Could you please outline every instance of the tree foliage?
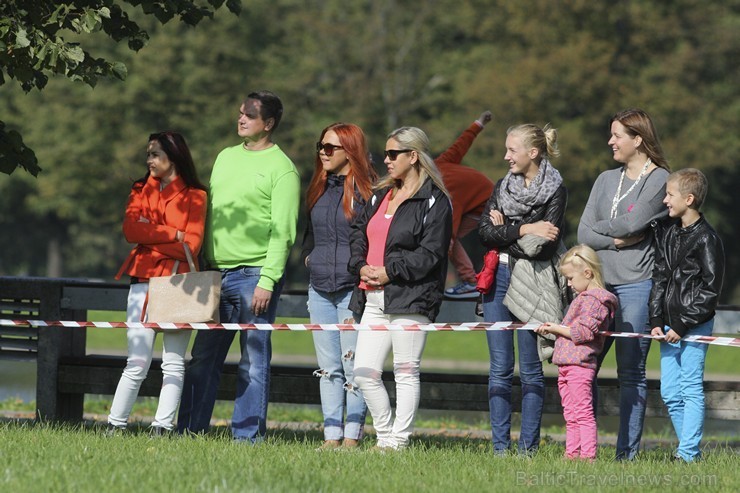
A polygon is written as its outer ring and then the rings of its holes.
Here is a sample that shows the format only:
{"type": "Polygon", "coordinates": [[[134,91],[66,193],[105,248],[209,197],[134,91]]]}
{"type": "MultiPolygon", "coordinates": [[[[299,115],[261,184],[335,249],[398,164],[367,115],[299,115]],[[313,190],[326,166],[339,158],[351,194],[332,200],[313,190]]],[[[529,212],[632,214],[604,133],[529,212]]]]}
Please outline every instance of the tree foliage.
{"type": "MultiPolygon", "coordinates": [[[[0,235],[0,273],[46,274],[47,250],[61,244],[64,275],[110,278],[128,249],[120,234],[122,212],[131,181],[143,175],[145,138],[152,131],[174,129],[186,135],[201,175],[205,180],[218,150],[238,142],[235,127],[239,102],[249,90],[264,88],[278,92],[285,104],[285,115],[275,136],[278,143],[295,160],[306,183],[312,172],[314,143],[323,127],[336,121],[354,121],[366,131],[373,154],[380,157],[388,132],[401,125],[418,125],[430,135],[433,152],[440,152],[485,108],[495,114],[470,151],[465,161],[497,180],[505,173],[504,146],[506,128],[517,123],[553,124],[558,130],[562,157],[555,162],[569,188],[567,243],[573,244],[579,218],[596,175],[615,164],[607,144],[609,116],[626,107],[642,107],[652,114],[672,168],[698,167],[710,177],[710,192],[704,211],[725,242],[728,261],[724,301],[740,302],[740,261],[729,246],[740,242],[738,223],[727,211],[740,210],[739,140],[736,135],[740,113],[740,3],[691,0],[624,2],[581,0],[531,0],[525,3],[505,0],[353,1],[256,0],[244,3],[242,16],[215,14],[213,20],[190,30],[184,23],[161,23],[140,9],[128,9],[130,19],[149,35],[149,44],[137,53],[112,42],[104,31],[87,35],[101,58],[120,61],[128,68],[125,84],[114,77],[99,80],[94,90],[83,84],[69,84],[63,74],[51,76],[45,89],[27,94],[19,87],[1,87],[0,115],[15,122],[45,169],[36,180],[23,173],[0,179],[0,230],[11,233],[0,235]]],[[[289,272],[293,286],[305,283],[305,270],[296,262],[289,272]]]]}
{"type": "MultiPolygon", "coordinates": [[[[100,78],[113,77],[124,81],[128,70],[122,62],[95,56],[83,47],[83,40],[90,41],[90,34],[102,32],[115,42],[126,41],[129,50],[138,51],[145,46],[149,39],[148,33],[132,20],[125,9],[126,5],[140,8],[144,13],[154,17],[164,25],[176,16],[187,25],[196,26],[203,18],[212,18],[215,10],[222,6],[225,0],[211,0],[206,3],[187,1],[155,1],[127,0],[120,2],[108,0],[60,2],[29,0],[5,0],[0,7],[0,86],[6,82],[6,77],[15,80],[26,93],[34,89],[42,90],[46,86],[51,75],[59,75],[73,81],[80,81],[94,88],[100,78]]],[[[19,166],[36,176],[40,170],[34,152],[24,144],[18,131],[6,131],[4,122],[0,121],[0,171],[10,174],[19,166]]],[[[241,2],[232,0],[226,2],[228,9],[239,14],[241,2]]]]}

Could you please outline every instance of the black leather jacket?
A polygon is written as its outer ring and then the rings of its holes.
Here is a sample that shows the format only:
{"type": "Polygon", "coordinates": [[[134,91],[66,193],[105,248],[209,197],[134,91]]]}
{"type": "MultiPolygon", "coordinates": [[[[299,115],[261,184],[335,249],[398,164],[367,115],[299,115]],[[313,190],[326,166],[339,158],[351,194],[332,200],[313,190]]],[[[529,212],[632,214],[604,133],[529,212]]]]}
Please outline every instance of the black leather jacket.
{"type": "Polygon", "coordinates": [[[532,210],[521,221],[514,221],[507,218],[505,224],[498,226],[492,224],[489,214],[491,210],[501,210],[499,203],[499,196],[502,179],[496,183],[495,188],[485,207],[480,219],[478,232],[480,241],[489,249],[498,248],[500,252],[509,254],[514,259],[510,260],[513,265],[515,259],[542,260],[549,260],[555,255],[564,233],[565,212],[568,196],[566,187],[561,184],[547,203],[532,210]],[[520,237],[520,228],[523,224],[534,223],[539,221],[548,221],[559,229],[559,235],[557,239],[546,244],[536,257],[530,257],[518,246],[517,241],[520,237]]]}
{"type": "MultiPolygon", "coordinates": [[[[406,200],[397,209],[390,224],[384,252],[384,265],[390,281],[384,287],[385,314],[422,314],[434,322],[443,299],[452,226],[452,208],[449,198],[428,178],[414,196],[406,200]]],[[[348,269],[351,274],[359,275],[360,269],[367,264],[368,242],[366,231],[369,221],[377,211],[389,189],[385,188],[375,192],[352,224],[350,243],[351,254],[348,269]]],[[[349,307],[355,313],[363,313],[366,300],[366,292],[355,286],[349,307]]]]}
{"type": "Polygon", "coordinates": [[[653,272],[653,285],[650,298],[650,319],[651,327],[661,327],[668,326],[681,337],[694,327],[707,321],[714,317],[723,282],[724,272],[724,252],[721,240],[715,231],[702,215],[698,221],[683,229],[678,221],[670,220],[652,223],[655,232],[656,246],[655,264],[653,272]]]}

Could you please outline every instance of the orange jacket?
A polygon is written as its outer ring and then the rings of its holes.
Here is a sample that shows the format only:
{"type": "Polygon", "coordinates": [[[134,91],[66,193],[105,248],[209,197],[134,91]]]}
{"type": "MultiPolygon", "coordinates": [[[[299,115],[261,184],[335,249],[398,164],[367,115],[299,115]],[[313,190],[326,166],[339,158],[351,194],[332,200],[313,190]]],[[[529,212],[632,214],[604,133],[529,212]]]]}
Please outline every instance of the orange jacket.
{"type": "Polygon", "coordinates": [[[160,191],[160,181],[150,176],[144,185],[136,184],[131,191],[126,209],[123,225],[123,232],[128,243],[136,244],[116,276],[118,280],[124,273],[142,279],[173,274],[175,260],[181,260],[177,273],[189,272],[189,268],[182,243],[176,240],[177,231],[184,231],[184,241],[189,246],[197,266],[197,257],[203,241],[207,204],[207,196],[205,191],[187,187],[180,176],[160,191]],[[142,223],[141,218],[148,220],[142,223]]]}
{"type": "Polygon", "coordinates": [[[461,164],[462,159],[466,154],[483,127],[474,121],[457,139],[447,150],[435,159],[435,163],[440,171],[445,185],[450,195],[453,208],[453,238],[456,238],[463,215],[468,214],[480,215],[483,211],[485,205],[493,192],[494,184],[486,175],[475,169],[461,164]]]}

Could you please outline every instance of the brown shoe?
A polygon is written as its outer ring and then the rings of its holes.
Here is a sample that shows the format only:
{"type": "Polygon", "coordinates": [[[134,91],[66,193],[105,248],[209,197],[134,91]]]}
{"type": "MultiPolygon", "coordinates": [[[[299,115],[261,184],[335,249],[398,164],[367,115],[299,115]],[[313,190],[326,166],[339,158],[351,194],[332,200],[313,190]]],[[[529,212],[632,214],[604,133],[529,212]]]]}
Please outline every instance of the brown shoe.
{"type": "Polygon", "coordinates": [[[333,450],[337,449],[341,446],[341,442],[338,440],[325,440],[322,445],[315,450],[320,451],[333,450]]]}
{"type": "Polygon", "coordinates": [[[342,448],[349,449],[353,449],[358,447],[360,442],[359,441],[359,440],[348,438],[344,438],[343,442],[342,443],[342,448]]]}

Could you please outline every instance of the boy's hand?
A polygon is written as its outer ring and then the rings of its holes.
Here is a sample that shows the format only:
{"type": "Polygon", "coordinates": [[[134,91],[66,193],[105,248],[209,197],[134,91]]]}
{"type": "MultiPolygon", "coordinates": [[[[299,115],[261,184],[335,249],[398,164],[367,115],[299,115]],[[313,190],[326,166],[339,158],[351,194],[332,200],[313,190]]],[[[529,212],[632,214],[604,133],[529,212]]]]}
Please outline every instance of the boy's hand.
{"type": "Polygon", "coordinates": [[[651,331],[651,335],[655,337],[657,337],[664,338],[665,336],[661,328],[656,326],[651,331]]]}
{"type": "Polygon", "coordinates": [[[676,332],[671,329],[666,333],[665,334],[665,341],[671,343],[676,343],[680,341],[681,340],[681,336],[679,336],[676,332]]]}

